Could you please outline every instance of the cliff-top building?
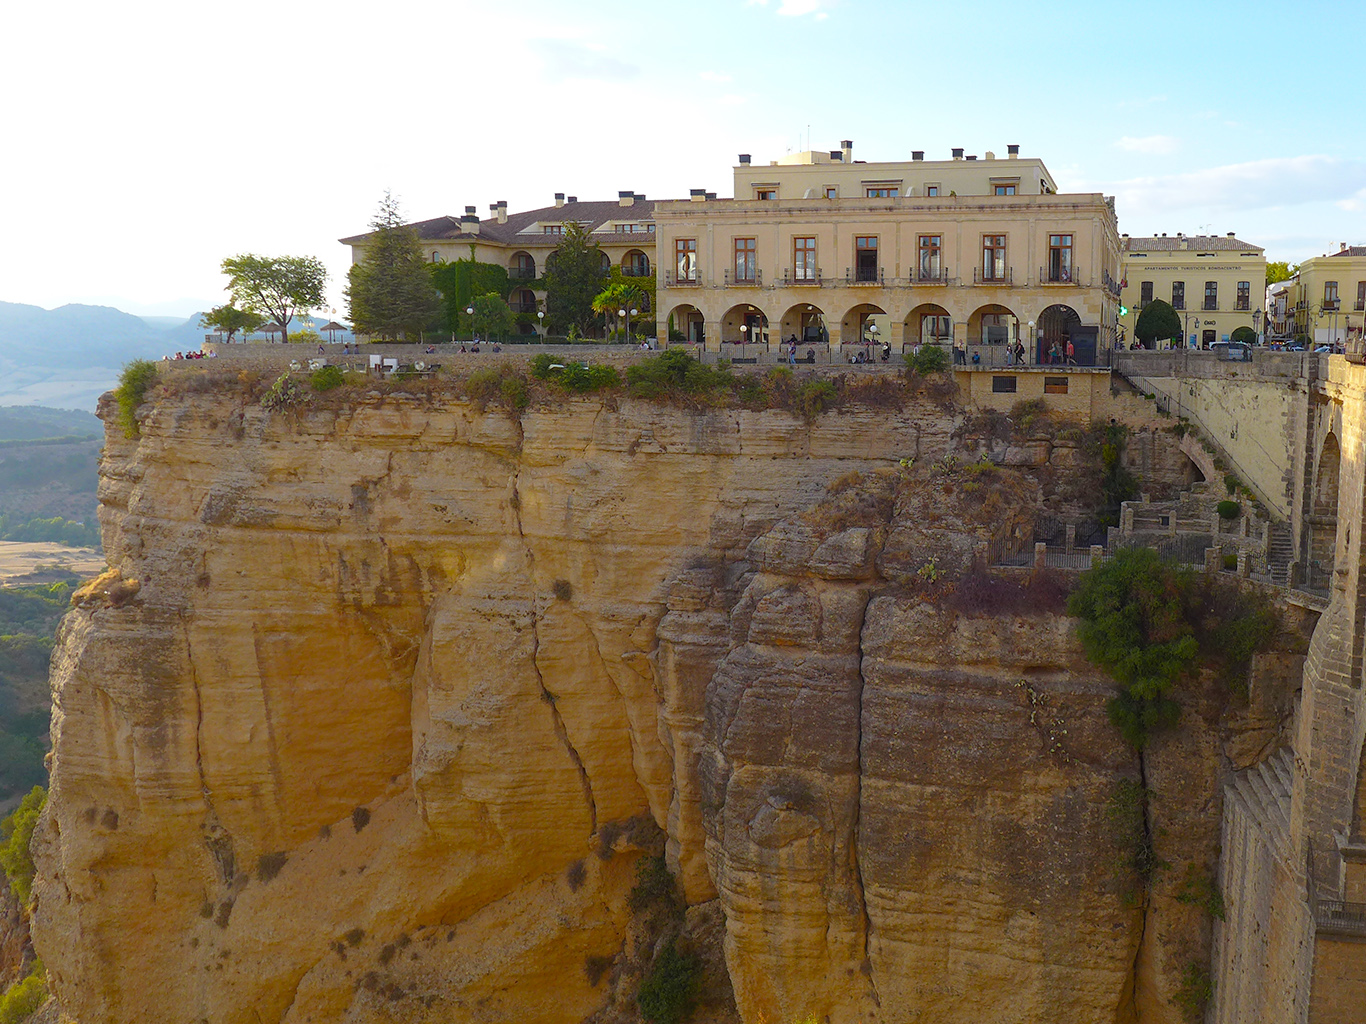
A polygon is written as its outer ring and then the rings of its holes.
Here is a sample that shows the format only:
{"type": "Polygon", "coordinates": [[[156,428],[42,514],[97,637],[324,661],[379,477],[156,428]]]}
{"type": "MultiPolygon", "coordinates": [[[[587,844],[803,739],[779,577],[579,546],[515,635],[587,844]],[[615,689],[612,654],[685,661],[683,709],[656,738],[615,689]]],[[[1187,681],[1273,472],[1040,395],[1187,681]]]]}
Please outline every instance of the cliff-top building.
{"type": "Polygon", "coordinates": [[[1128,311],[1119,321],[1126,340],[1131,340],[1139,312],[1154,299],[1169,302],[1181,317],[1185,345],[1206,348],[1217,342],[1228,342],[1236,328],[1246,327],[1259,334],[1263,328],[1266,270],[1264,249],[1239,239],[1231,232],[1224,236],[1189,235],[1132,237],[1125,235],[1121,239],[1122,304],[1128,311]]]}
{"type": "Polygon", "coordinates": [[[1286,292],[1288,330],[1296,336],[1307,336],[1314,344],[1360,342],[1366,310],[1366,246],[1349,246],[1344,242],[1336,253],[1304,260],[1300,265],[1286,292]]]}
{"type": "Polygon", "coordinates": [[[744,153],[734,169],[734,199],[694,190],[690,200],[655,203],[654,218],[661,264],[657,301],[659,341],[682,338],[717,351],[730,344],[773,344],[795,337],[801,345],[851,346],[886,340],[901,349],[919,342],[951,343],[968,354],[982,351],[999,363],[1002,347],[1023,340],[1032,362],[1071,340],[1080,362],[1094,362],[1095,352],[1113,343],[1119,296],[1119,243],[1113,199],[1097,194],[1061,194],[1041,160],[1021,157],[1013,144],[1003,160],[988,151],[982,159],[955,149],[951,160],[928,160],[917,150],[909,161],[868,163],[852,160],[852,142],[837,151],[806,151],[758,166],[744,153]]]}

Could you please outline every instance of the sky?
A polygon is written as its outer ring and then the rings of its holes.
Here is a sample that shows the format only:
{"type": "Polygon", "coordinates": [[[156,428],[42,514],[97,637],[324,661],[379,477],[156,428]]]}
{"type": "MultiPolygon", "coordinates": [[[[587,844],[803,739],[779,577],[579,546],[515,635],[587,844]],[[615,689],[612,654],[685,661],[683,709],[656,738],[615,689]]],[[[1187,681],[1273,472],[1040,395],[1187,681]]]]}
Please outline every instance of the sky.
{"type": "Polygon", "coordinates": [[[728,197],[738,152],[752,153],[756,164],[807,148],[828,150],[851,138],[856,159],[948,158],[952,147],[1004,155],[1008,143],[1046,162],[1062,190],[1114,194],[1123,233],[1235,233],[1291,262],[1366,241],[1366,131],[1360,124],[1359,51],[1366,31],[1366,4],[1356,0],[1147,0],[1143,3],[875,0],[494,0],[490,2],[240,0],[230,5],[142,0],[61,3],[8,4],[0,55],[0,300],[52,307],[71,302],[110,305],[142,315],[185,316],[225,301],[220,261],[235,253],[316,255],[330,267],[329,312],[345,317],[342,287],[350,252],[335,240],[364,230],[387,189],[414,221],[506,200],[513,211],[551,205],[555,192],[606,200],[629,188],[653,199],[680,198],[702,186],[728,197]]]}

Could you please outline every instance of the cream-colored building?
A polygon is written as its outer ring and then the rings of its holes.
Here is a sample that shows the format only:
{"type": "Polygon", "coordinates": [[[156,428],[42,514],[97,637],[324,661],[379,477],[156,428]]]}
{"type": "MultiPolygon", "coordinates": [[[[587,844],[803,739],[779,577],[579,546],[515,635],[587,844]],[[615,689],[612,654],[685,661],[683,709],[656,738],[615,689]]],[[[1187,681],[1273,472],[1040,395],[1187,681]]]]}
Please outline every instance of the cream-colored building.
{"type": "Polygon", "coordinates": [[[657,321],[661,343],[673,334],[718,352],[736,344],[771,346],[795,337],[802,352],[825,344],[846,349],[884,340],[902,349],[920,342],[952,343],[967,360],[974,354],[999,365],[1007,346],[1022,340],[1032,363],[1053,346],[1075,343],[1079,363],[1112,346],[1119,299],[1119,243],[1113,199],[1097,194],[1058,195],[1051,176],[1040,160],[1020,158],[1014,145],[1003,160],[988,151],[981,160],[956,149],[951,160],[926,161],[918,151],[909,162],[854,162],[851,142],[836,151],[798,153],[760,167],[743,154],[734,170],[735,199],[722,199],[696,189],[688,201],[656,202],[654,212],[660,266],[657,321]]]}
{"type": "MultiPolygon", "coordinates": [[[[585,202],[558,192],[553,206],[510,214],[506,201],[490,204],[490,218],[480,220],[474,206],[466,206],[462,217],[446,216],[413,223],[425,255],[432,263],[468,259],[507,267],[513,284],[508,302],[514,313],[543,314],[545,293],[538,285],[545,272],[545,260],[561,241],[566,225],[574,221],[585,227],[602,252],[604,270],[617,265],[625,276],[648,277],[655,274],[655,226],[652,215],[655,203],[632,191],[621,191],[616,202],[585,202]]],[[[369,233],[339,239],[351,248],[353,263],[361,261],[369,233]]],[[[528,334],[534,328],[523,325],[528,334]]]]}
{"type": "Polygon", "coordinates": [[[1306,335],[1316,344],[1360,344],[1366,313],[1366,246],[1352,246],[1342,243],[1338,252],[1329,255],[1307,259],[1301,262],[1287,289],[1287,316],[1291,323],[1290,333],[1296,336],[1306,335]]]}
{"type": "Polygon", "coordinates": [[[1158,299],[1170,303],[1182,318],[1184,343],[1204,348],[1228,339],[1237,327],[1247,327],[1261,335],[1265,313],[1266,258],[1262,248],[1240,240],[1231,233],[1221,236],[1177,234],[1173,236],[1133,237],[1121,237],[1122,303],[1128,312],[1119,320],[1126,341],[1131,341],[1139,312],[1150,302],[1158,299]]]}

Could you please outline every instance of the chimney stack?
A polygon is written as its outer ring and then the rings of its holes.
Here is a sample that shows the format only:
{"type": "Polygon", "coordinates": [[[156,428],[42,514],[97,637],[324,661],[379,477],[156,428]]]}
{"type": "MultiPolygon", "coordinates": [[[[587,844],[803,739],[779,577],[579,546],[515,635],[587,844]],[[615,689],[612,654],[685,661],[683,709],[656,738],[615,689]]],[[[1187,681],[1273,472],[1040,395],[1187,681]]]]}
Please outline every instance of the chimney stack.
{"type": "Polygon", "coordinates": [[[565,202],[565,195],[562,191],[555,193],[555,207],[560,208],[564,206],[565,202]]]}
{"type": "Polygon", "coordinates": [[[924,161],[924,151],[912,151],[912,157],[913,161],[924,161]]]}
{"type": "Polygon", "coordinates": [[[477,235],[480,233],[480,222],[474,206],[465,206],[465,212],[460,219],[462,233],[477,235]]]}
{"type": "Polygon", "coordinates": [[[749,166],[751,163],[751,154],[745,153],[741,153],[738,157],[738,161],[741,166],[749,166]]]}
{"type": "Polygon", "coordinates": [[[704,202],[707,197],[705,189],[695,188],[690,190],[690,200],[694,202],[704,202]]]}
{"type": "Polygon", "coordinates": [[[506,224],[507,220],[507,207],[508,205],[506,200],[501,200],[489,206],[498,224],[506,224]]]}
{"type": "Polygon", "coordinates": [[[578,202],[578,197],[573,195],[567,197],[567,203],[573,204],[578,202]]]}
{"type": "Polygon", "coordinates": [[[964,147],[956,147],[952,149],[952,156],[954,160],[962,160],[964,155],[964,147]]]}
{"type": "Polygon", "coordinates": [[[1019,155],[1019,144],[1010,144],[1008,147],[1008,158],[1013,159],[1017,159],[1019,155]]]}
{"type": "Polygon", "coordinates": [[[830,151],[830,157],[832,161],[839,162],[843,162],[844,158],[844,154],[842,150],[830,151]]]}
{"type": "Polygon", "coordinates": [[[1340,244],[1340,251],[1345,251],[1350,247],[1346,241],[1342,241],[1340,244]]]}
{"type": "Polygon", "coordinates": [[[844,163],[852,163],[852,140],[841,140],[842,159],[844,163]]]}
{"type": "Polygon", "coordinates": [[[969,155],[964,158],[968,161],[976,161],[978,156],[974,155],[969,155]]]}
{"type": "Polygon", "coordinates": [[[620,207],[629,207],[633,205],[635,197],[633,190],[625,190],[618,193],[618,201],[620,207]]]}

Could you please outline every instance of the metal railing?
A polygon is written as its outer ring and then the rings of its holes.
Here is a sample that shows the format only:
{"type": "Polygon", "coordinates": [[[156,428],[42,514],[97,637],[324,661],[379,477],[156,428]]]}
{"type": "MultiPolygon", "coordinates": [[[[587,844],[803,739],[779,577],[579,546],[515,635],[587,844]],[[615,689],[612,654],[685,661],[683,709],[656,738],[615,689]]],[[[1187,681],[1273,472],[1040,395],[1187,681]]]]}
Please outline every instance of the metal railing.
{"type": "Polygon", "coordinates": [[[724,271],[723,280],[724,286],[753,287],[763,287],[763,274],[761,269],[756,269],[752,276],[741,277],[728,268],[724,271]]]}
{"type": "Polygon", "coordinates": [[[1318,897],[1312,900],[1314,921],[1317,930],[1333,933],[1366,936],[1366,903],[1356,903],[1335,899],[1318,897]]]}
{"type": "Polygon", "coordinates": [[[852,273],[846,269],[846,284],[856,284],[881,285],[885,284],[884,273],[882,267],[856,267],[852,273]]]}
{"type": "Polygon", "coordinates": [[[1006,267],[1003,273],[995,271],[988,272],[985,267],[977,266],[974,270],[974,284],[981,285],[1012,286],[1013,282],[1013,268],[1006,267]]]}
{"type": "Polygon", "coordinates": [[[941,285],[947,285],[950,277],[947,267],[938,270],[928,271],[921,269],[913,275],[913,282],[918,284],[941,285]]]}
{"type": "Polygon", "coordinates": [[[795,270],[789,271],[785,267],[781,283],[784,286],[813,286],[818,287],[822,285],[822,272],[818,267],[814,270],[806,270],[800,277],[795,270]]]}
{"type": "Polygon", "coordinates": [[[514,281],[533,280],[536,278],[536,272],[534,267],[529,268],[525,267],[513,267],[508,270],[509,279],[514,281]]]}
{"type": "Polygon", "coordinates": [[[675,270],[671,270],[664,271],[664,281],[665,287],[694,287],[699,286],[700,282],[699,276],[695,274],[691,277],[680,277],[675,270]]]}
{"type": "Polygon", "coordinates": [[[1081,286],[1080,274],[1073,268],[1039,268],[1039,282],[1046,284],[1063,284],[1081,286]]]}
{"type": "Polygon", "coordinates": [[[621,268],[622,275],[626,277],[648,277],[653,275],[652,269],[648,266],[638,266],[626,265],[621,268]]]}
{"type": "Polygon", "coordinates": [[[515,314],[526,313],[535,313],[538,309],[538,304],[534,301],[530,302],[509,302],[509,310],[515,314]]]}

